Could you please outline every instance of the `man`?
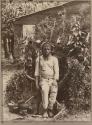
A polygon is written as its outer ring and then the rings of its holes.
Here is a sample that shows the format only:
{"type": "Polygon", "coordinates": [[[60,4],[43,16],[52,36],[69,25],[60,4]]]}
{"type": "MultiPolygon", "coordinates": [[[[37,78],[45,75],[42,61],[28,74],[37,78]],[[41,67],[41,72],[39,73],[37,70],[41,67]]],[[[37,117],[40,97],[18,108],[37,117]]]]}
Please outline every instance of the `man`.
{"type": "Polygon", "coordinates": [[[44,110],[43,115],[43,117],[48,117],[49,114],[49,117],[53,117],[53,105],[54,105],[56,100],[58,87],[57,85],[57,81],[59,78],[59,68],[58,61],[56,57],[52,56],[51,51],[51,45],[48,43],[44,43],[42,46],[42,55],[37,58],[36,63],[35,72],[36,82],[36,86],[39,90],[40,89],[42,97],[42,105],[44,110]]]}

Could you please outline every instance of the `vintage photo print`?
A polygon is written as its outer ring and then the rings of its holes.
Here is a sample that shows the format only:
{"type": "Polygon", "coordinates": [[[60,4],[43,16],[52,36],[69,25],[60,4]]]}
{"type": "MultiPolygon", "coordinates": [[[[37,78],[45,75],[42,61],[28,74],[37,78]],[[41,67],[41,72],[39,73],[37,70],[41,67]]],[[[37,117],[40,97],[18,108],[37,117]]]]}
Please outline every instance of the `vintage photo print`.
{"type": "Polygon", "coordinates": [[[79,121],[84,122],[91,121],[91,0],[55,0],[6,0],[1,0],[1,77],[1,84],[2,95],[1,99],[2,103],[2,110],[1,117],[3,122],[10,121],[16,122],[31,121],[29,122],[46,121],[66,122],[79,121]]]}

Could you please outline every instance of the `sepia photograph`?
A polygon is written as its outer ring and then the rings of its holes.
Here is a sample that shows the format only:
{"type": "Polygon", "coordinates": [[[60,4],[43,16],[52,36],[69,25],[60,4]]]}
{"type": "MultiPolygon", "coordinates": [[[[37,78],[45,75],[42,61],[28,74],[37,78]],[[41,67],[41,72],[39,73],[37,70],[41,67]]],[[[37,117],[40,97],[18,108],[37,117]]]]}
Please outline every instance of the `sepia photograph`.
{"type": "Polygon", "coordinates": [[[1,117],[3,122],[11,121],[16,122],[14,121],[21,122],[26,121],[26,124],[29,120],[31,122],[46,121],[50,122],[50,123],[54,121],[58,122],[80,121],[84,122],[92,120],[91,111],[91,0],[42,0],[1,0],[1,78],[1,84],[2,95],[1,99],[2,103],[2,110],[1,117]]]}

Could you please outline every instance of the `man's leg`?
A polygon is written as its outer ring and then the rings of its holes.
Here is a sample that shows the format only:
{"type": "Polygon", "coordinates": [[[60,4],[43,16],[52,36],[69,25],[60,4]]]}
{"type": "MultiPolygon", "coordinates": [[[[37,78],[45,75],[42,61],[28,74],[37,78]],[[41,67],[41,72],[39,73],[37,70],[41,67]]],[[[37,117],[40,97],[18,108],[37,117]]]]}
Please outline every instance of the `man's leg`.
{"type": "Polygon", "coordinates": [[[40,110],[41,100],[41,95],[40,88],[37,93],[37,113],[35,114],[39,115],[40,114],[40,110]]]}
{"type": "Polygon", "coordinates": [[[48,99],[49,89],[49,85],[46,83],[44,83],[41,87],[42,100],[43,109],[44,109],[43,117],[48,117],[47,114],[48,116],[47,112],[48,104],[48,99]]]}
{"type": "Polygon", "coordinates": [[[57,94],[58,88],[57,84],[53,85],[53,83],[50,88],[49,101],[48,107],[48,111],[49,117],[53,117],[53,107],[56,101],[57,94]]]}

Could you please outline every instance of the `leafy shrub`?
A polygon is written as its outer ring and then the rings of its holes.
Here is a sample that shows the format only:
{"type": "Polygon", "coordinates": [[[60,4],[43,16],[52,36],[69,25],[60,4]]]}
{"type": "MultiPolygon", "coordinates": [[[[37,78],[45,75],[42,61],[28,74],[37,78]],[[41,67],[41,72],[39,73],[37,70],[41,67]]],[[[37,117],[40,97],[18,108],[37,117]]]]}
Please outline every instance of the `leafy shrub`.
{"type": "Polygon", "coordinates": [[[91,86],[90,81],[88,81],[85,75],[86,75],[85,72],[84,67],[83,65],[79,63],[79,61],[74,58],[70,58],[69,61],[70,65],[69,63],[70,67],[68,67],[67,72],[62,82],[62,79],[61,82],[59,84],[58,99],[61,103],[63,100],[65,104],[69,111],[75,111],[86,110],[90,109],[91,104],[90,106],[91,92],[91,86]]]}
{"type": "Polygon", "coordinates": [[[19,73],[14,74],[13,78],[12,76],[11,78],[8,82],[6,89],[6,102],[8,103],[12,101],[15,101],[13,102],[18,103],[19,100],[23,100],[24,102],[33,95],[33,90],[35,93],[34,87],[35,89],[34,85],[35,86],[34,82],[28,79],[25,74],[26,73],[23,72],[19,73]]]}

